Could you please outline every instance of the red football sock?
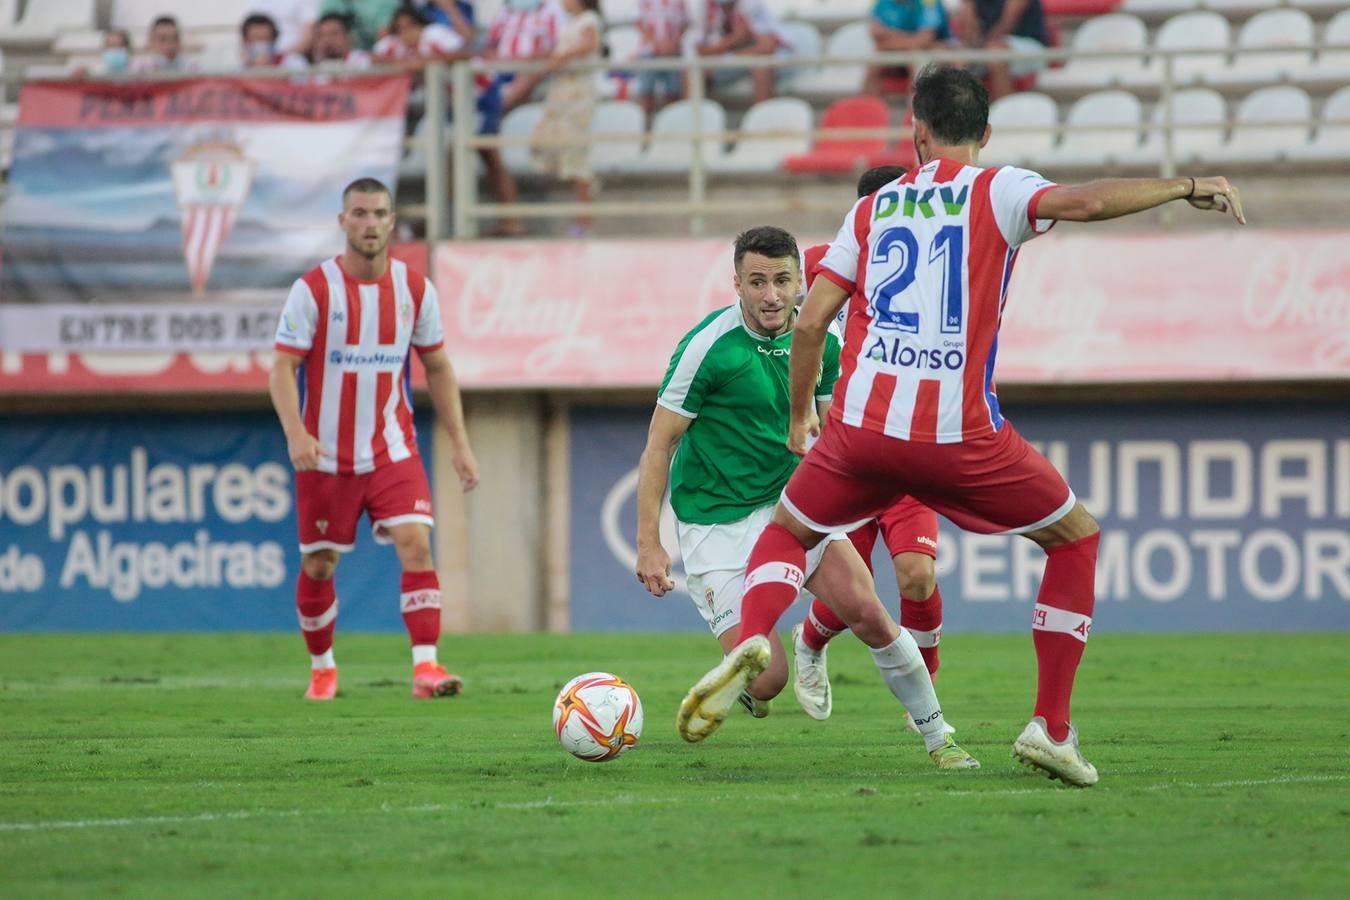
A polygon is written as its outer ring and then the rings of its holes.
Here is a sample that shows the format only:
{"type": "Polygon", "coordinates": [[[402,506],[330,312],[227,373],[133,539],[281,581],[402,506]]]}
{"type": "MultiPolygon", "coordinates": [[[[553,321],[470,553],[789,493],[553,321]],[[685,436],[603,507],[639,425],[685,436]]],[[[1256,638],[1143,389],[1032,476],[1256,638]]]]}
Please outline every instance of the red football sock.
{"type": "Polygon", "coordinates": [[[737,644],[755,635],[768,635],[786,610],[795,600],[805,581],[806,551],[790,531],[775,523],[770,523],[760,535],[749,558],[741,614],[742,618],[737,644]]]}
{"type": "Polygon", "coordinates": [[[312,578],[302,570],[297,578],[296,599],[300,627],[310,654],[315,657],[324,654],[332,648],[334,631],[338,608],[334,582],[331,578],[321,581],[312,578]]]}
{"type": "Polygon", "coordinates": [[[847,630],[847,626],[822,600],[814,599],[807,616],[803,622],[802,639],[806,646],[817,653],[821,651],[835,635],[847,630]]]}
{"type": "Polygon", "coordinates": [[[900,606],[900,623],[915,639],[930,677],[935,682],[939,664],[939,644],[941,636],[942,618],[942,601],[940,591],[935,587],[931,596],[926,600],[914,600],[901,597],[900,606]]]}
{"type": "Polygon", "coordinates": [[[441,598],[437,573],[433,570],[421,571],[405,571],[402,576],[400,600],[401,612],[413,646],[435,646],[439,638],[441,626],[441,598]]]}
{"type": "Polygon", "coordinates": [[[1049,549],[1044,575],[1033,613],[1033,638],[1038,664],[1038,684],[1035,715],[1044,717],[1051,738],[1060,742],[1067,737],[1070,718],[1070,700],[1075,674],[1091,631],[1091,617],[1094,607],[1095,569],[1100,533],[1049,549]]]}

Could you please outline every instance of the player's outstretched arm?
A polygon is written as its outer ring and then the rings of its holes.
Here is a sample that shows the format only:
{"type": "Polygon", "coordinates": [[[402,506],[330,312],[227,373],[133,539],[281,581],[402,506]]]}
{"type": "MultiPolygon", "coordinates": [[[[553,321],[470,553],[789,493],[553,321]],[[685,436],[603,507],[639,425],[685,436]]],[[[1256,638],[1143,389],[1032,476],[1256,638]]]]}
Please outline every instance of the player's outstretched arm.
{"type": "Polygon", "coordinates": [[[1185,200],[1198,209],[1230,213],[1239,224],[1246,224],[1238,190],[1219,175],[1200,177],[1117,179],[1101,180],[1075,186],[1061,186],[1050,189],[1042,195],[1036,207],[1036,218],[1081,222],[1107,220],[1150,209],[1171,201],[1185,200]]]}
{"type": "Polygon", "coordinates": [[[799,311],[793,332],[790,362],[790,415],[787,448],[797,455],[805,455],[809,438],[819,435],[820,421],[815,408],[816,385],[820,374],[829,327],[848,298],[849,293],[826,277],[817,277],[799,311]]]}
{"type": "Polygon", "coordinates": [[[303,359],[298,355],[277,350],[269,374],[269,394],[287,440],[288,454],[297,472],[316,469],[324,452],[318,439],[306,430],[301,416],[297,383],[298,371],[303,359]]]}
{"type": "Polygon", "coordinates": [[[451,442],[452,462],[464,492],[471,491],[479,482],[478,466],[468,438],[461,395],[451,361],[443,348],[419,354],[426,373],[428,389],[438,418],[446,430],[451,442]]]}
{"type": "Polygon", "coordinates": [[[668,482],[671,462],[676,448],[693,420],[657,405],[650,424],[648,439],[640,460],[637,493],[637,578],[653,596],[660,597],[674,588],[671,559],[661,543],[660,528],[661,508],[668,482]]]}

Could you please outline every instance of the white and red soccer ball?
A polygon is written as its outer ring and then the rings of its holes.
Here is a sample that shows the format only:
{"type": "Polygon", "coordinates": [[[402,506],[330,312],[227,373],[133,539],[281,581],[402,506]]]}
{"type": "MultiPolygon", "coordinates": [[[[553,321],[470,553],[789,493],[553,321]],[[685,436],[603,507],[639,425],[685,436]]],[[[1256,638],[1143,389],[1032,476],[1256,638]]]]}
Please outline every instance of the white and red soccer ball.
{"type": "Polygon", "coordinates": [[[554,730],[562,747],[577,758],[594,762],[608,761],[621,755],[637,743],[643,726],[643,708],[636,691],[624,680],[610,673],[592,672],[578,676],[567,683],[557,696],[553,710],[554,730]]]}

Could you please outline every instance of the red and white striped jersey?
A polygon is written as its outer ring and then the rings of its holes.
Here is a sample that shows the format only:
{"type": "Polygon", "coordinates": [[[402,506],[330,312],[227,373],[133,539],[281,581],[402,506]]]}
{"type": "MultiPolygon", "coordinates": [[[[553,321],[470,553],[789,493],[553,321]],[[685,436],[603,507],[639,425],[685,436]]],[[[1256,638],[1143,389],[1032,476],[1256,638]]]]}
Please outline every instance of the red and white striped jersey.
{"type": "Polygon", "coordinates": [[[637,21],[644,34],[641,50],[650,55],[655,49],[652,42],[678,41],[690,24],[690,19],[686,0],[639,0],[637,21]],[[652,41],[648,41],[646,36],[649,31],[652,41]]]}
{"type": "Polygon", "coordinates": [[[384,59],[434,58],[438,56],[456,53],[464,48],[465,42],[458,32],[444,25],[432,24],[423,27],[416,48],[409,48],[395,35],[388,35],[378,41],[372,50],[373,56],[384,59]]]}
{"type": "Polygon", "coordinates": [[[985,169],[939,158],[858,201],[824,257],[820,274],[850,292],[840,375],[830,413],[847,424],[914,441],[950,443],[974,439],[997,431],[1003,424],[994,384],[997,336],[1018,247],[1054,224],[1036,217],[1038,200],[1055,185],[1034,172],[1010,167],[985,169]]]}
{"type": "Polygon", "coordinates": [[[551,52],[556,44],[567,16],[554,0],[544,0],[540,5],[532,9],[524,10],[505,8],[496,16],[489,29],[489,41],[501,59],[526,59],[544,56],[551,52]]]}
{"type": "Polygon", "coordinates": [[[334,455],[322,457],[318,470],[338,474],[358,474],[417,455],[408,367],[410,346],[422,353],[441,348],[444,338],[436,291],[427,278],[401,261],[392,258],[385,276],[377,281],[359,281],[345,273],[336,257],[309,271],[293,284],[277,329],[275,350],[300,355],[304,361],[301,377],[304,426],[334,455]]]}

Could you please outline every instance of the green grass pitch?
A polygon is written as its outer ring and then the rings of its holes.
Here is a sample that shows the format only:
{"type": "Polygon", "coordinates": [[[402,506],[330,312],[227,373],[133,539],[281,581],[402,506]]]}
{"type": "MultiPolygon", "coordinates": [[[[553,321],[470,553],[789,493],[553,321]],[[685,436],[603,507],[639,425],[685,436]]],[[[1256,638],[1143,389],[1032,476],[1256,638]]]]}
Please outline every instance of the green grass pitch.
{"type": "Polygon", "coordinates": [[[1206,636],[1097,635],[1080,674],[1074,715],[1102,783],[1090,790],[1068,789],[1013,764],[1008,749],[1030,712],[1035,662],[1028,636],[951,635],[944,642],[940,694],[960,739],[985,764],[981,772],[936,772],[857,641],[841,638],[831,649],[836,712],[825,724],[808,720],[787,691],[763,722],[739,712],[705,745],[684,746],[672,726],[682,692],[716,660],[707,635],[476,636],[443,638],[442,657],[467,680],[464,696],[413,702],[405,638],[338,634],[341,694],[334,704],[305,704],[306,658],[298,635],[0,635],[0,896],[263,897],[1000,897],[1345,897],[1350,891],[1350,637],[1343,634],[1206,636]],[[579,762],[558,749],[550,728],[551,699],[569,677],[597,668],[629,678],[645,702],[646,730],[636,750],[606,765],[579,762]]]}

